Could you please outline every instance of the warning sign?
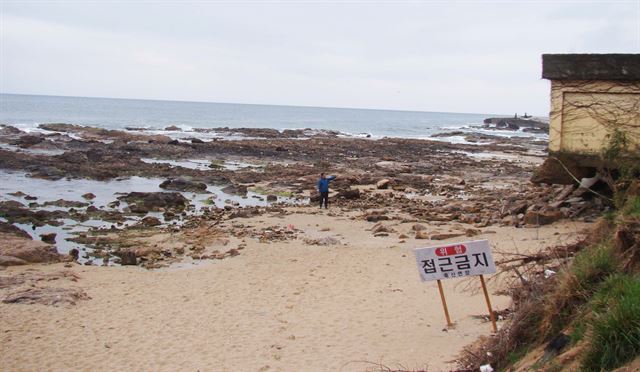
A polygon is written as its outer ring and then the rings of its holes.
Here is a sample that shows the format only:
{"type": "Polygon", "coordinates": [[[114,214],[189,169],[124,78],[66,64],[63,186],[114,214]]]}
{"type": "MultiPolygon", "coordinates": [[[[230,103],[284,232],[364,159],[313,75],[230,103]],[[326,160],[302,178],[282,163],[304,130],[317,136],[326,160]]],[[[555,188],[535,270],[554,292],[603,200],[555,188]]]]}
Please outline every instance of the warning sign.
{"type": "Polygon", "coordinates": [[[422,281],[427,281],[445,279],[457,278],[495,273],[496,271],[488,240],[480,240],[424,248],[419,248],[414,251],[422,281]]]}

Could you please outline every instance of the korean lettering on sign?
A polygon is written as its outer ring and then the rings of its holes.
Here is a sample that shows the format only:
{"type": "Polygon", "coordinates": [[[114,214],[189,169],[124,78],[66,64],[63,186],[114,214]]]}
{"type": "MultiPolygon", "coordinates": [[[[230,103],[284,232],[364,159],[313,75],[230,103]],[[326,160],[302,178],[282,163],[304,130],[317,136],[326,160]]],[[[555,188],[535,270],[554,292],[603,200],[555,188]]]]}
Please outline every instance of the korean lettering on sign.
{"type": "Polygon", "coordinates": [[[443,246],[420,248],[414,251],[421,277],[423,281],[454,278],[495,273],[496,269],[491,253],[488,240],[462,242],[443,246]]]}

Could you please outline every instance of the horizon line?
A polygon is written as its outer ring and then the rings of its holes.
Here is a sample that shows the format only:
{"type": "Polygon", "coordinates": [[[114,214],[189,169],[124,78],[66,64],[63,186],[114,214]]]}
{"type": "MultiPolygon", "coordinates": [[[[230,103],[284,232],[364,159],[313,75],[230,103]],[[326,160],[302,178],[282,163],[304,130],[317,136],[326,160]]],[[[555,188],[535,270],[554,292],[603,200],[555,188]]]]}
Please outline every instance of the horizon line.
{"type": "MultiPolygon", "coordinates": [[[[290,107],[295,107],[319,109],[359,110],[383,111],[402,112],[427,113],[446,114],[486,115],[492,115],[510,117],[512,114],[483,113],[465,112],[441,111],[409,110],[397,109],[361,107],[345,107],[323,106],[301,105],[274,104],[260,103],[223,102],[183,100],[171,99],[136,98],[113,97],[95,96],[56,95],[50,94],[34,94],[20,93],[0,92],[0,94],[9,95],[34,96],[52,97],[73,98],[103,99],[122,100],[156,101],[165,102],[197,103],[202,104],[216,104],[239,105],[267,106],[290,107]]],[[[532,115],[536,117],[541,115],[532,115]]]]}

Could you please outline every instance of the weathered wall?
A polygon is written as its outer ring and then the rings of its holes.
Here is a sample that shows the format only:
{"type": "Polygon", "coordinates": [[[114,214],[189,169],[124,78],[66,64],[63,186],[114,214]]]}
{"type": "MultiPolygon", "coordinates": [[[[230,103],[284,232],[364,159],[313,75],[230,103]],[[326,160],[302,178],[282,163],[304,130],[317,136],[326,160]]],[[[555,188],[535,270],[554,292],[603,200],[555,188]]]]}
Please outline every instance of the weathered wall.
{"type": "Polygon", "coordinates": [[[551,89],[551,99],[549,153],[562,153],[580,155],[599,156],[609,143],[609,137],[615,129],[621,130],[626,134],[629,141],[631,150],[640,152],[640,82],[600,81],[588,81],[552,80],[551,89]]]}

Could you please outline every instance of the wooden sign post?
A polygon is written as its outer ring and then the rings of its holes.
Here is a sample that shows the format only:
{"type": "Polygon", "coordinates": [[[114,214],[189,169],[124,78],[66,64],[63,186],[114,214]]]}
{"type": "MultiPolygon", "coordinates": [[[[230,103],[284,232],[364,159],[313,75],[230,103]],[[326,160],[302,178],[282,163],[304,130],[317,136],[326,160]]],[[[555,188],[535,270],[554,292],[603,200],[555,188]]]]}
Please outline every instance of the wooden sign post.
{"type": "Polygon", "coordinates": [[[441,280],[438,279],[437,282],[442,303],[448,327],[452,327],[453,323],[451,322],[445,297],[442,285],[441,280]]]}
{"type": "Polygon", "coordinates": [[[483,275],[479,275],[480,279],[485,298],[487,305],[489,313],[490,319],[492,323],[493,332],[497,334],[497,328],[495,316],[493,311],[492,308],[489,296],[483,275]]]}
{"type": "Polygon", "coordinates": [[[489,242],[485,240],[467,242],[448,244],[450,245],[421,248],[414,250],[417,263],[422,281],[428,281],[437,280],[439,292],[448,326],[452,325],[442,285],[441,279],[460,278],[470,276],[479,276],[492,324],[493,331],[497,333],[497,326],[483,275],[496,272],[495,264],[492,257],[489,242]]]}

